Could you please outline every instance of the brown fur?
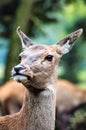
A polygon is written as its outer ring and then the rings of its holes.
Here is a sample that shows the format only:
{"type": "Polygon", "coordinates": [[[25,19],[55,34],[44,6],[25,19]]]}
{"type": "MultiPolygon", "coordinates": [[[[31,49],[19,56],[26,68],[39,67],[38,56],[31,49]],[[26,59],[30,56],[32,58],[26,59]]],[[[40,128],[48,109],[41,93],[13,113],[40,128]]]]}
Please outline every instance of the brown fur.
{"type": "Polygon", "coordinates": [[[19,111],[22,105],[24,96],[25,88],[23,85],[23,84],[17,82],[12,80],[9,81],[0,87],[0,107],[2,115],[6,115],[15,113],[19,111]]]}
{"type": "Polygon", "coordinates": [[[56,97],[56,88],[57,66],[60,58],[63,54],[68,53],[72,46],[73,46],[73,42],[81,35],[82,31],[81,29],[69,35],[58,43],[60,44],[56,45],[53,45],[52,47],[45,45],[36,45],[32,44],[31,40],[18,28],[17,31],[22,43],[22,46],[24,50],[22,54],[20,63],[12,69],[12,73],[13,79],[22,83],[26,89],[25,94],[25,96],[22,108],[21,109],[18,113],[0,118],[0,130],[25,130],[54,130],[55,124],[55,115],[56,97]],[[58,48],[61,50],[62,54],[59,54],[58,49],[58,48]],[[57,51],[53,50],[53,47],[56,48],[57,51]],[[51,60],[51,56],[53,57],[51,60]]]}
{"type": "MultiPolygon", "coordinates": [[[[58,81],[57,79],[56,86],[56,92],[57,90],[56,99],[56,107],[58,111],[63,113],[64,112],[70,111],[73,108],[81,104],[81,103],[85,103],[86,101],[86,89],[82,89],[74,84],[66,80],[60,79],[58,81]]],[[[2,113],[3,115],[12,114],[18,112],[22,106],[22,105],[24,98],[25,86],[24,88],[23,84],[18,83],[15,81],[11,80],[9,81],[5,84],[0,87],[0,102],[2,109],[2,113]]]]}
{"type": "Polygon", "coordinates": [[[56,93],[57,97],[57,104],[56,102],[59,113],[60,112],[66,112],[71,110],[72,108],[77,106],[81,104],[81,103],[85,103],[86,101],[86,89],[83,89],[72,83],[66,80],[58,80],[57,83],[57,90],[56,88],[57,92],[57,95],[56,93]]]}

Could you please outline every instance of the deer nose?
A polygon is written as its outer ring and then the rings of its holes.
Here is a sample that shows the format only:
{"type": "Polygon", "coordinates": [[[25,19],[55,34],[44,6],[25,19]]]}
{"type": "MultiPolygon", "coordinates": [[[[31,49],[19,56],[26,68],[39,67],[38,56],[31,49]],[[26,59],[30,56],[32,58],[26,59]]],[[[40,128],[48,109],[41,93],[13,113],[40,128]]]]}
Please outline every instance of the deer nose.
{"type": "Polygon", "coordinates": [[[22,70],[26,68],[23,66],[15,66],[14,69],[15,72],[17,73],[22,70]]]}

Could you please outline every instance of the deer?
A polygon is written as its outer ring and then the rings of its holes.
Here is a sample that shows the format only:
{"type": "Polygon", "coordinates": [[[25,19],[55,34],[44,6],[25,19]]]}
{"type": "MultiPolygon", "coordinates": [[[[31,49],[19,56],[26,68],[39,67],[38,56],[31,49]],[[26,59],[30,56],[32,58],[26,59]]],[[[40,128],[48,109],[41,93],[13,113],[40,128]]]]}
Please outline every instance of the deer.
{"type": "MultiPolygon", "coordinates": [[[[56,82],[56,108],[59,113],[65,113],[72,110],[74,108],[82,104],[82,103],[86,103],[86,89],[83,89],[71,82],[67,80],[63,79],[58,79],[56,82]]],[[[25,88],[23,84],[21,83],[19,83],[13,80],[9,80],[9,81],[5,83],[5,84],[0,87],[0,103],[1,111],[2,115],[6,115],[15,113],[17,112],[21,109],[24,98],[25,88]]]]}
{"type": "Polygon", "coordinates": [[[25,90],[25,88],[22,83],[19,83],[13,80],[10,80],[1,86],[0,87],[0,109],[2,116],[12,114],[17,112],[21,109],[23,101],[25,90]]]}
{"type": "Polygon", "coordinates": [[[73,83],[63,79],[61,79],[57,81],[58,87],[57,85],[56,94],[57,98],[56,99],[56,123],[57,121],[60,129],[61,130],[67,130],[67,129],[70,125],[70,120],[77,111],[78,110],[79,110],[85,107],[86,105],[86,89],[82,88],[81,88],[77,85],[73,83]]]}
{"type": "MultiPolygon", "coordinates": [[[[64,126],[66,130],[67,128],[70,124],[68,122],[73,114],[74,113],[81,108],[85,106],[86,106],[86,89],[83,89],[71,82],[67,80],[63,79],[58,79],[56,82],[56,119],[56,124],[58,124],[60,129],[60,130],[64,130],[64,126]]],[[[2,115],[2,116],[5,115],[12,114],[17,112],[21,109],[24,98],[25,88],[22,83],[19,83],[13,80],[9,80],[9,81],[5,83],[5,84],[0,87],[0,107],[2,115]]]]}
{"type": "Polygon", "coordinates": [[[63,79],[59,79],[58,81],[57,79],[57,86],[58,84],[56,91],[57,98],[56,102],[58,103],[55,103],[59,105],[57,105],[58,111],[62,113],[67,112],[74,108],[75,107],[76,107],[81,104],[84,103],[86,103],[86,89],[82,88],[81,88],[77,85],[73,83],[63,79]]]}
{"type": "Polygon", "coordinates": [[[23,103],[22,107],[20,111],[14,114],[1,117],[0,120],[0,130],[26,130],[54,130],[55,126],[55,116],[56,98],[56,88],[57,70],[59,61],[62,56],[63,55],[67,53],[71,50],[73,45],[74,45],[74,41],[78,38],[79,38],[82,33],[82,29],[78,29],[78,30],[70,34],[61,40],[56,44],[50,46],[43,44],[34,44],[34,42],[30,39],[21,31],[20,27],[18,27],[17,30],[17,32],[20,38],[22,45],[23,50],[20,54],[19,56],[20,62],[19,64],[13,67],[12,71],[12,75],[13,79],[17,81],[22,83],[26,89],[23,103]]]}

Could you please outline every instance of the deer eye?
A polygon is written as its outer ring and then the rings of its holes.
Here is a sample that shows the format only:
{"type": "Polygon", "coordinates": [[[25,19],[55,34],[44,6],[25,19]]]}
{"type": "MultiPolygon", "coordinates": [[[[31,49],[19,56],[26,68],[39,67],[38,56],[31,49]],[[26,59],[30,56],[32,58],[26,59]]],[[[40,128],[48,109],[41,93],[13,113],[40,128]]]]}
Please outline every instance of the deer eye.
{"type": "Polygon", "coordinates": [[[19,58],[19,61],[21,61],[21,56],[17,57],[19,58]]]}
{"type": "Polygon", "coordinates": [[[50,61],[52,61],[53,57],[53,55],[49,55],[45,57],[45,60],[50,61]]]}

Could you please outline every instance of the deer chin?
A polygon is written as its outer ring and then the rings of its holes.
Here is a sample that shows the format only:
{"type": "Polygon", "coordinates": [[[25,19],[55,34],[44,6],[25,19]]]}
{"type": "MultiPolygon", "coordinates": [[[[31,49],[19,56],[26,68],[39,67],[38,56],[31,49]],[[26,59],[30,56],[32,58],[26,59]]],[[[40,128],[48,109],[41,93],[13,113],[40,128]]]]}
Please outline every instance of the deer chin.
{"type": "Polygon", "coordinates": [[[19,82],[28,82],[26,81],[30,80],[30,76],[25,75],[21,74],[15,74],[14,76],[13,74],[13,79],[19,82]]]}

